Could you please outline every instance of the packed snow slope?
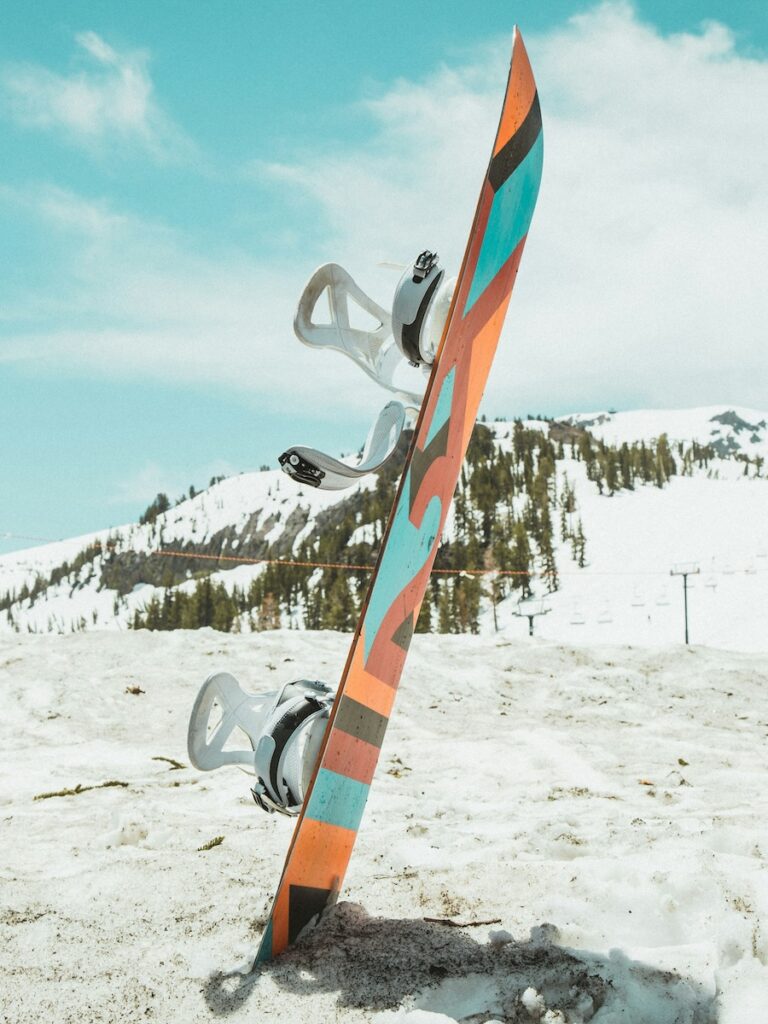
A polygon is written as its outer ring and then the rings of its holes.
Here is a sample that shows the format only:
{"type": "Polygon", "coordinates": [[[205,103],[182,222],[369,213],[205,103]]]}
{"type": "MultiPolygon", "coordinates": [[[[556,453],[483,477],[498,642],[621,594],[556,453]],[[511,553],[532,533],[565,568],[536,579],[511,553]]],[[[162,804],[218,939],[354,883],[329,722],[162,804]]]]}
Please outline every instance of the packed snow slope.
{"type": "Polygon", "coordinates": [[[0,637],[0,945],[0,1019],[5,1024],[96,1024],[311,1021],[315,1024],[448,1024],[453,1021],[534,1024],[765,1024],[768,987],[768,757],[768,656],[690,647],[577,646],[486,636],[416,636],[339,906],[289,954],[251,974],[249,970],[290,837],[292,822],[257,810],[248,794],[248,777],[234,768],[205,775],[190,768],[185,749],[186,719],[197,688],[209,671],[226,668],[253,691],[295,676],[338,678],[350,640],[344,634],[279,631],[235,636],[207,630],[0,637]]]}
{"type": "Polygon", "coordinates": [[[737,454],[768,456],[768,414],[744,407],[712,406],[678,410],[638,410],[622,412],[604,412],[572,414],[562,417],[562,421],[586,427],[595,435],[610,443],[630,443],[641,439],[648,441],[665,432],[671,442],[692,441],[712,445],[719,455],[737,454]]]}
{"type": "MultiPolygon", "coordinates": [[[[562,642],[668,644],[684,638],[682,579],[669,577],[672,568],[694,564],[701,572],[688,580],[689,627],[692,641],[736,650],[768,650],[768,474],[760,461],[768,452],[768,414],[738,407],[712,407],[706,409],[579,414],[558,422],[559,437],[571,422],[608,442],[651,441],[666,433],[673,445],[709,444],[715,453],[659,487],[648,484],[607,495],[589,478],[584,463],[567,454],[557,462],[555,486],[559,494],[572,486],[577,506],[568,525],[581,521],[586,535],[586,564],[581,568],[556,522],[555,552],[559,573],[559,589],[550,595],[547,577],[534,579],[534,592],[544,600],[534,626],[537,636],[562,642]]],[[[62,632],[129,628],[136,614],[166,595],[170,565],[186,567],[175,587],[191,595],[201,572],[215,564],[212,581],[243,590],[264,571],[264,565],[244,564],[226,568],[239,551],[268,551],[280,558],[298,558],[304,541],[332,534],[345,503],[377,485],[371,477],[350,492],[324,492],[296,485],[277,470],[242,474],[222,481],[142,525],[132,525],[0,557],[0,631],[62,632]],[[223,563],[196,559],[191,552],[224,554],[223,563]],[[119,579],[109,559],[118,559],[122,575],[119,579]],[[63,562],[70,564],[67,573],[58,572],[63,562]]],[[[529,629],[515,591],[493,610],[486,596],[478,622],[480,630],[521,638],[529,629]]],[[[487,423],[501,452],[512,445],[513,423],[487,423]]],[[[384,524],[361,523],[349,543],[365,540],[375,547],[384,524]]],[[[282,609],[282,622],[300,628],[307,624],[302,606],[282,609]]],[[[556,435],[549,421],[529,420],[524,426],[556,435]]],[[[443,540],[451,541],[456,529],[453,513],[449,516],[443,540]]],[[[252,617],[243,615],[236,628],[253,629],[252,617]]]]}

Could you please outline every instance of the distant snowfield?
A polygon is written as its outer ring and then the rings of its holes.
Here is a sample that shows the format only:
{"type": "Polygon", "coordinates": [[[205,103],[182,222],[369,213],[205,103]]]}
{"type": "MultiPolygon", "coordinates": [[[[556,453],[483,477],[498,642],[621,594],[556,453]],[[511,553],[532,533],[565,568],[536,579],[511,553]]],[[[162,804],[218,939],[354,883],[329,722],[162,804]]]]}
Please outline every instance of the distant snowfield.
{"type": "MultiPolygon", "coordinates": [[[[558,487],[562,490],[566,478],[576,494],[577,508],[571,527],[581,518],[586,536],[586,567],[577,568],[569,544],[560,542],[555,553],[560,574],[558,592],[546,596],[547,614],[536,620],[535,633],[544,639],[565,643],[630,643],[662,646],[684,638],[682,579],[669,577],[672,567],[694,562],[701,572],[688,580],[690,640],[726,649],[768,651],[768,477],[735,458],[715,458],[659,488],[649,484],[603,496],[586,476],[584,464],[566,457],[558,462],[558,487]]],[[[239,548],[257,535],[276,544],[289,523],[303,523],[290,549],[294,557],[319,516],[347,494],[300,487],[277,470],[241,474],[224,480],[170,510],[152,524],[132,525],[0,556],[0,594],[22,590],[66,560],[72,561],[90,542],[115,543],[118,550],[148,554],[161,548],[182,548],[187,544],[205,545],[226,529],[231,532],[221,554],[236,557],[239,548]]],[[[723,405],[693,409],[587,413],[565,417],[611,443],[650,441],[666,431],[671,441],[721,444],[724,451],[768,459],[768,412],[723,405]]],[[[125,629],[153,598],[162,601],[165,589],[143,582],[123,596],[101,585],[101,555],[81,568],[78,580],[64,578],[33,602],[14,606],[12,618],[0,612],[0,633],[125,629]]],[[[496,609],[496,624],[487,601],[480,622],[483,632],[499,631],[510,640],[526,636],[528,621],[517,616],[517,591],[496,609]]],[[[212,573],[215,582],[245,589],[265,566],[246,564],[212,573]]],[[[488,423],[502,449],[511,445],[513,422],[488,423]]],[[[370,539],[371,526],[361,525],[352,540],[370,539]]],[[[547,421],[529,420],[525,427],[549,430],[547,421]]],[[[453,537],[453,515],[450,511],[443,537],[453,537]]],[[[539,579],[535,585],[538,595],[545,596],[546,581],[539,579]]],[[[295,626],[302,626],[301,610],[291,610],[295,626]]],[[[357,488],[374,487],[376,477],[368,477],[357,488]]],[[[180,589],[194,590],[194,579],[180,589]]]]}
{"type": "Polygon", "coordinates": [[[670,442],[695,440],[702,444],[712,444],[751,455],[768,456],[768,415],[764,412],[745,407],[720,405],[687,409],[651,409],[616,412],[577,413],[563,417],[566,421],[583,426],[605,442],[619,445],[658,438],[662,432],[667,434],[670,442]]]}
{"type": "MultiPolygon", "coordinates": [[[[689,579],[689,619],[691,641],[734,650],[768,651],[768,478],[744,477],[741,463],[715,459],[709,479],[702,470],[693,476],[676,476],[663,488],[647,485],[605,497],[586,477],[583,464],[566,458],[557,464],[574,488],[587,539],[587,567],[579,570],[566,543],[558,546],[559,592],[546,596],[547,615],[535,621],[536,635],[557,642],[667,644],[684,639],[682,579],[670,577],[670,568],[681,563],[697,563],[701,574],[689,579]]],[[[228,523],[241,530],[257,509],[262,523],[276,522],[276,531],[296,507],[306,509],[310,525],[317,513],[339,499],[339,492],[300,491],[279,472],[245,474],[226,480],[166,514],[162,526],[124,527],[124,547],[145,552],[191,540],[203,543],[228,523]]],[[[115,608],[116,591],[104,589],[88,564],[78,589],[65,579],[33,605],[14,612],[19,629],[43,632],[83,628],[101,631],[127,628],[135,612],[165,591],[148,584],[138,586],[115,608]]],[[[37,572],[44,574],[65,559],[73,559],[89,542],[109,540],[106,532],[0,557],[0,593],[33,584],[37,572]]],[[[526,636],[527,620],[516,617],[517,593],[497,607],[498,628],[512,640],[526,636]]],[[[243,565],[211,574],[215,581],[244,588],[263,570],[263,565],[243,565]]],[[[482,631],[495,631],[489,605],[481,617],[482,631]]],[[[510,425],[491,424],[503,444],[510,425]]],[[[13,633],[9,620],[0,613],[0,633],[13,633]]],[[[450,537],[454,528],[451,510],[443,536],[450,537]]],[[[537,582],[537,593],[545,595],[545,583],[537,582]]]]}
{"type": "Polygon", "coordinates": [[[349,636],[291,631],[235,636],[197,632],[0,636],[0,944],[0,1017],[4,1024],[147,1021],[184,1024],[214,1021],[416,1024],[493,1020],[547,1024],[763,1024],[768,990],[768,656],[692,647],[573,646],[489,636],[416,636],[339,907],[294,951],[252,975],[243,973],[255,951],[293,826],[253,807],[246,777],[234,768],[207,775],[154,758],[186,759],[187,714],[200,682],[213,669],[228,668],[253,691],[304,673],[336,680],[346,655],[349,636]],[[39,800],[35,795],[110,781],[127,784],[39,800]],[[197,848],[218,835],[224,842],[205,853],[197,848]],[[424,918],[450,919],[468,928],[425,922],[424,918]]]}
{"type": "MultiPolygon", "coordinates": [[[[687,579],[690,641],[728,649],[768,651],[768,480],[741,477],[737,464],[720,463],[721,479],[714,480],[701,476],[675,477],[662,489],[649,485],[603,497],[583,477],[583,466],[573,462],[566,471],[577,483],[576,491],[586,533],[588,565],[581,571],[569,558],[565,545],[559,554],[560,590],[546,599],[551,612],[535,622],[537,635],[561,642],[667,644],[684,640],[683,581],[670,576],[670,570],[693,564],[700,573],[687,579]]],[[[498,625],[515,637],[528,625],[512,618],[516,607],[510,600],[503,609],[498,625]]]]}

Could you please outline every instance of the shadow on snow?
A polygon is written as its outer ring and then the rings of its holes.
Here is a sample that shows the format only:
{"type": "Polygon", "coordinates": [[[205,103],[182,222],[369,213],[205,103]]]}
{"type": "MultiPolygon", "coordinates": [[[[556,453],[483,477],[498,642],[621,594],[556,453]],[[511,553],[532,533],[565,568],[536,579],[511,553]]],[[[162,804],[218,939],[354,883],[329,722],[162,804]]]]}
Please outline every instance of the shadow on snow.
{"type": "MultiPolygon", "coordinates": [[[[337,1006],[381,1011],[403,1007],[433,1011],[475,1024],[493,1017],[508,1022],[530,1022],[548,1009],[562,1011],[564,1020],[620,1019],[625,1024],[715,1024],[716,1014],[713,997],[692,980],[630,960],[616,951],[607,956],[557,946],[557,929],[549,924],[533,929],[529,941],[505,940],[479,943],[464,931],[421,920],[396,920],[370,917],[356,904],[343,903],[334,908],[290,950],[271,963],[260,965],[250,974],[216,975],[209,980],[203,992],[210,1011],[224,1017],[242,1007],[265,974],[287,992],[310,998],[320,992],[338,993],[337,1006]],[[522,1001],[523,993],[532,987],[540,996],[533,1017],[522,1001]]],[[[534,997],[530,992],[525,998],[529,1004],[534,997]]]]}

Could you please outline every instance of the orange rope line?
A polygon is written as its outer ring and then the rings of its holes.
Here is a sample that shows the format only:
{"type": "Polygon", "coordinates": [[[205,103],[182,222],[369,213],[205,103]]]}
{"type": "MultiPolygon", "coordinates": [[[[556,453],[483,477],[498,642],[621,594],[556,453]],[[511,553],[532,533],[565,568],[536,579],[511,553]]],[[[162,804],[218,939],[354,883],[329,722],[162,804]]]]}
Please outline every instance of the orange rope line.
{"type": "Polygon", "coordinates": [[[226,561],[250,564],[278,564],[297,567],[326,568],[333,568],[372,571],[375,566],[366,564],[319,562],[270,558],[251,558],[243,556],[237,556],[217,555],[169,550],[165,549],[151,552],[152,555],[203,559],[219,561],[226,561]]]}
{"type": "MultiPolygon", "coordinates": [[[[154,550],[148,555],[248,564],[283,565],[292,567],[330,569],[371,572],[376,567],[371,564],[361,564],[311,561],[275,558],[253,558],[242,556],[208,554],[170,550],[154,550]]],[[[443,575],[483,576],[492,575],[511,577],[520,576],[543,578],[550,576],[560,576],[577,575],[581,578],[588,576],[668,576],[670,572],[663,570],[604,571],[584,570],[558,570],[553,572],[528,570],[433,568],[431,573],[443,575]]],[[[723,575],[762,574],[763,569],[713,569],[700,569],[701,576],[723,575]]],[[[116,550],[120,543],[115,541],[96,542],[106,551],[116,550]]],[[[0,540],[11,537],[22,539],[46,540],[42,538],[5,533],[0,535],[0,540]]]]}
{"type": "MultiPolygon", "coordinates": [[[[150,555],[254,564],[281,565],[306,568],[325,568],[358,571],[373,571],[374,565],[364,564],[307,561],[275,558],[251,558],[242,556],[217,555],[168,550],[154,550],[150,555]]],[[[669,570],[604,571],[572,570],[550,572],[529,570],[433,568],[432,572],[436,574],[481,576],[486,575],[544,577],[556,575],[601,576],[669,576],[669,570]]],[[[715,569],[709,570],[701,569],[699,575],[705,576],[716,575],[758,574],[765,570],[751,569],[715,569]]]]}
{"type": "MultiPolygon", "coordinates": [[[[168,550],[155,550],[152,555],[162,556],[192,558],[220,561],[225,561],[249,564],[274,564],[298,567],[317,568],[327,568],[347,570],[372,571],[376,566],[369,564],[340,563],[294,560],[270,558],[253,558],[233,556],[190,553],[168,550]]],[[[496,573],[504,575],[514,575],[531,576],[535,573],[522,570],[466,569],[435,568],[431,572],[445,574],[486,575],[496,573]]],[[[549,575],[545,573],[535,575],[549,575]]]]}

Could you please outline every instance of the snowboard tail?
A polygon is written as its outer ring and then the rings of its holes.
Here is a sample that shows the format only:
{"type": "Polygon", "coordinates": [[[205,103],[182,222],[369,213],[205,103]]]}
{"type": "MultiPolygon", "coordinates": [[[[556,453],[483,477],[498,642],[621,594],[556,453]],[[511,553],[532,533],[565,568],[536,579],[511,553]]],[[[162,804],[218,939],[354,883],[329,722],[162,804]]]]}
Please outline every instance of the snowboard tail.
{"type": "Polygon", "coordinates": [[[448,318],[376,566],[350,650],[313,779],[295,830],[256,962],[270,959],[295,941],[303,929],[337,897],[352,852],[412,635],[501,331],[538,194],[542,165],[541,117],[534,79],[520,33],[515,29],[509,77],[500,122],[448,318]]]}

